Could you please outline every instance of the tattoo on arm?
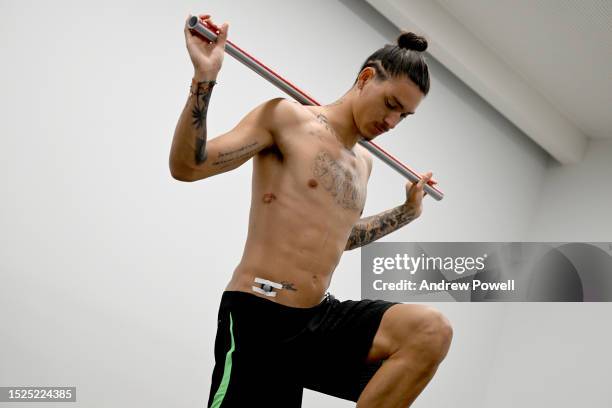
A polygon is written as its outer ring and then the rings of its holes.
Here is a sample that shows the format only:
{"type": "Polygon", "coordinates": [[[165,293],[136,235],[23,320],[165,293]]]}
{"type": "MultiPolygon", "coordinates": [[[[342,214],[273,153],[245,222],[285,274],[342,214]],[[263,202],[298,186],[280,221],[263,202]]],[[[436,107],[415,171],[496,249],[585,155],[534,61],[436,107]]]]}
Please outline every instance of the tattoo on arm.
{"type": "Polygon", "coordinates": [[[207,134],[206,121],[208,107],[211,94],[213,88],[216,83],[215,81],[203,81],[195,83],[196,90],[191,92],[195,97],[195,105],[192,111],[193,125],[198,132],[196,138],[195,163],[199,165],[206,161],[207,158],[206,145],[207,134]]]}
{"type": "Polygon", "coordinates": [[[397,207],[372,216],[361,219],[353,228],[349,237],[345,250],[349,250],[357,248],[373,242],[409,223],[417,218],[416,212],[403,204],[397,207]]]}
{"type": "Polygon", "coordinates": [[[259,142],[255,141],[246,145],[245,145],[233,150],[225,152],[219,152],[217,160],[212,163],[213,166],[220,166],[221,169],[225,168],[230,167],[238,160],[250,157],[259,149],[259,142]]]}

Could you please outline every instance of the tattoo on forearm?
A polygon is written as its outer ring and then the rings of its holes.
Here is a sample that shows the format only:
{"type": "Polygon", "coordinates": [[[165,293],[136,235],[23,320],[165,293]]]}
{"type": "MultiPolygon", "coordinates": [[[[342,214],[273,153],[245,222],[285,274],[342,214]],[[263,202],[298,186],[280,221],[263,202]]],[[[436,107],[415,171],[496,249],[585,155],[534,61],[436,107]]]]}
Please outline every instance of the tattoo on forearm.
{"type": "Polygon", "coordinates": [[[216,82],[214,81],[204,81],[195,83],[196,90],[192,90],[192,94],[195,98],[195,105],[192,111],[193,124],[196,130],[198,130],[196,137],[195,162],[199,165],[206,161],[207,157],[206,146],[207,133],[206,120],[209,102],[212,90],[216,82]]]}
{"type": "Polygon", "coordinates": [[[371,243],[409,223],[417,218],[416,211],[404,205],[400,206],[373,216],[361,219],[353,228],[349,237],[345,250],[350,250],[371,243]]]}

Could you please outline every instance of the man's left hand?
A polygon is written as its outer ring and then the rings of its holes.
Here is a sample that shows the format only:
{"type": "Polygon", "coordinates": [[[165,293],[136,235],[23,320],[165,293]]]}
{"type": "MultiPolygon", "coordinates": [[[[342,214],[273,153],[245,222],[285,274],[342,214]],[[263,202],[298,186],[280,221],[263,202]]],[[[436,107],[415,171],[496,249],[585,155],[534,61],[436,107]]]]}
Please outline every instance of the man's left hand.
{"type": "Polygon", "coordinates": [[[420,216],[422,212],[422,201],[423,197],[427,194],[424,190],[424,186],[426,183],[432,185],[437,183],[434,181],[430,181],[432,177],[432,172],[428,172],[421,175],[421,179],[416,183],[410,182],[406,183],[406,196],[407,196],[405,204],[409,210],[414,211],[416,217],[420,216]]]}

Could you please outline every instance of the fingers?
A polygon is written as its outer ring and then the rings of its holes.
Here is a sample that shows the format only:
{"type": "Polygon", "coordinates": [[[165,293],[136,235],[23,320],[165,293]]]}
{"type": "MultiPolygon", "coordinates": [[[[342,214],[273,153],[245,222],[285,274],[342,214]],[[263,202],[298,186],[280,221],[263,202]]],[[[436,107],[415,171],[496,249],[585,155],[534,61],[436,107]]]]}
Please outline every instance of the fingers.
{"type": "Polygon", "coordinates": [[[418,182],[413,182],[410,184],[411,183],[407,183],[407,193],[411,200],[415,200],[421,197],[423,191],[424,185],[423,181],[419,180],[418,182]],[[408,189],[408,184],[410,187],[408,189]]]}
{"type": "Polygon", "coordinates": [[[226,41],[227,40],[229,24],[225,23],[220,27],[215,24],[210,17],[210,15],[203,15],[204,18],[202,20],[205,25],[212,30],[217,34],[217,38],[216,43],[222,47],[225,47],[226,41]]]}
{"type": "Polygon", "coordinates": [[[219,31],[219,27],[214,23],[210,17],[212,17],[208,14],[201,14],[203,15],[199,15],[200,21],[209,28],[216,31],[219,31]]]}
{"type": "Polygon", "coordinates": [[[424,192],[424,184],[431,184],[432,171],[422,174],[420,179],[416,182],[412,182],[410,189],[409,194],[414,194],[418,197],[423,197],[428,193],[424,192]]]}
{"type": "Polygon", "coordinates": [[[226,47],[225,46],[227,39],[229,26],[228,23],[224,23],[220,29],[219,32],[217,39],[217,44],[222,47],[226,47]]]}
{"type": "Polygon", "coordinates": [[[425,183],[429,184],[432,174],[431,172],[428,172],[424,174],[423,173],[418,183],[416,184],[422,189],[425,183]]]}
{"type": "MultiPolygon", "coordinates": [[[[429,173],[424,174],[422,179],[424,182],[425,183],[431,186],[437,184],[437,180],[436,182],[432,177],[433,173],[431,172],[427,172],[429,173]]],[[[428,192],[424,191],[423,196],[423,197],[427,195],[427,193],[428,192]]],[[[424,189],[424,185],[423,188],[424,189]]]]}
{"type": "MultiPolygon", "coordinates": [[[[433,185],[434,185],[438,183],[434,180],[432,178],[433,173],[431,172],[427,172],[429,173],[424,174],[422,180],[424,182],[423,184],[433,185]]],[[[423,196],[427,195],[427,192],[424,192],[423,196]]],[[[424,185],[423,185],[423,189],[424,189],[424,185]]]]}

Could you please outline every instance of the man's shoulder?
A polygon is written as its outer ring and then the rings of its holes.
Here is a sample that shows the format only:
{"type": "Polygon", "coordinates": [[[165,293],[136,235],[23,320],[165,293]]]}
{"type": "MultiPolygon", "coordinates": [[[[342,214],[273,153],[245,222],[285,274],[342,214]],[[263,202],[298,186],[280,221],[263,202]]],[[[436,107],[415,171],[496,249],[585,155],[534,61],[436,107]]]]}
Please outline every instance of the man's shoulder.
{"type": "Polygon", "coordinates": [[[367,167],[368,171],[368,176],[371,172],[372,166],[372,154],[364,147],[357,143],[354,147],[355,154],[362,159],[365,163],[367,167]]]}
{"type": "Polygon", "coordinates": [[[264,103],[266,114],[261,118],[265,122],[265,126],[271,133],[276,144],[280,147],[287,147],[293,138],[289,135],[295,135],[299,130],[307,121],[312,120],[312,116],[306,108],[308,108],[292,100],[278,97],[268,100],[264,103]]]}
{"type": "Polygon", "coordinates": [[[266,117],[271,121],[270,125],[275,126],[289,125],[290,124],[299,122],[304,114],[304,108],[302,105],[295,101],[280,97],[267,100],[263,104],[268,112],[271,113],[266,117]]]}

